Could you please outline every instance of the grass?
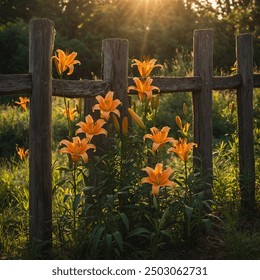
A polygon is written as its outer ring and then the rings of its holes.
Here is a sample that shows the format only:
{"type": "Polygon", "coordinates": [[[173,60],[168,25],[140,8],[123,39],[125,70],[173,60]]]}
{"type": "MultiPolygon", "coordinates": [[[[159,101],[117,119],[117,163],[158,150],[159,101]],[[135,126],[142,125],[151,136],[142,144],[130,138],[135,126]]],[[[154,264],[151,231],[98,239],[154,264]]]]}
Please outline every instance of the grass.
{"type": "MultiPolygon", "coordinates": [[[[109,147],[105,154],[92,154],[88,163],[78,165],[76,171],[71,168],[67,156],[59,153],[59,141],[67,137],[67,122],[62,111],[63,101],[58,98],[53,100],[53,245],[52,258],[59,259],[260,259],[260,223],[257,216],[249,223],[239,217],[240,197],[239,190],[237,150],[238,144],[236,125],[236,112],[230,113],[232,99],[226,98],[220,93],[214,93],[214,112],[214,151],[213,159],[214,169],[214,183],[213,187],[214,201],[208,201],[200,187],[205,185],[206,179],[192,172],[191,158],[187,166],[188,176],[185,176],[184,165],[175,155],[168,156],[165,147],[154,159],[154,154],[150,151],[151,141],[142,142],[143,132],[133,123],[133,131],[129,128],[127,137],[116,131],[111,123],[109,129],[109,147]],[[150,184],[140,184],[141,178],[147,175],[141,169],[159,158],[166,165],[174,170],[172,177],[175,183],[175,188],[161,188],[159,197],[152,196],[150,184]],[[185,191],[186,184],[192,191],[188,200],[185,191]],[[227,126],[227,131],[222,130],[227,126]]],[[[12,105],[2,105],[0,117],[0,139],[10,139],[10,141],[1,141],[0,182],[0,259],[17,259],[38,258],[37,251],[42,244],[34,244],[34,255],[29,253],[28,232],[29,216],[28,159],[21,161],[16,153],[16,146],[28,148],[28,113],[12,105]]],[[[166,104],[175,103],[174,97],[166,97],[162,100],[160,109],[162,113],[157,120],[158,127],[165,125],[163,119],[172,120],[166,124],[172,127],[171,134],[176,137],[178,129],[174,123],[174,116],[182,114],[182,102],[185,101],[189,106],[189,94],[181,102],[178,97],[176,109],[169,117],[165,108],[166,104]]],[[[255,115],[255,130],[256,187],[257,207],[259,210],[259,180],[260,176],[259,143],[259,92],[256,90],[254,99],[255,115]]],[[[79,113],[73,122],[74,131],[76,123],[82,118],[79,113]]]]}

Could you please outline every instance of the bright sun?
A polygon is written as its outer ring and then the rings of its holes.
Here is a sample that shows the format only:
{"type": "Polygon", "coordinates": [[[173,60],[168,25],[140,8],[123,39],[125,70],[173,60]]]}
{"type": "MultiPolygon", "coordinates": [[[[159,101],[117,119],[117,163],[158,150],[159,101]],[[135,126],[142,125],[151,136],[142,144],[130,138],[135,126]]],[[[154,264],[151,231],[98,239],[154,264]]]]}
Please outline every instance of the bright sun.
{"type": "Polygon", "coordinates": [[[214,8],[218,5],[217,4],[215,0],[209,0],[209,1],[214,8]]]}
{"type": "MultiPolygon", "coordinates": [[[[160,1],[163,1],[161,0],[141,0],[144,2],[148,2],[146,3],[151,2],[153,2],[153,5],[158,4],[159,4],[160,1]]],[[[209,4],[210,2],[212,6],[214,9],[217,5],[217,4],[216,0],[208,0],[209,4]]]]}

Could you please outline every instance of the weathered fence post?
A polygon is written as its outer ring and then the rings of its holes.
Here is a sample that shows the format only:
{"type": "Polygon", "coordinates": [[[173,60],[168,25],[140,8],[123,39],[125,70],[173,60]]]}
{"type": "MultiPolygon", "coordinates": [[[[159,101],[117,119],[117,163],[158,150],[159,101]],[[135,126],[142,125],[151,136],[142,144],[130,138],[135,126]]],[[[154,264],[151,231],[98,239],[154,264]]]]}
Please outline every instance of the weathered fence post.
{"type": "Polygon", "coordinates": [[[121,112],[121,118],[127,115],[127,109],[129,106],[129,99],[127,94],[128,80],[128,67],[129,49],[129,45],[128,40],[124,39],[106,39],[102,41],[102,46],[103,66],[102,64],[103,80],[108,80],[111,84],[111,90],[115,92],[114,97],[120,99],[123,105],[119,108],[121,112]]]}
{"type": "Polygon", "coordinates": [[[204,190],[207,190],[210,197],[211,193],[210,193],[212,182],[212,168],[213,170],[212,161],[212,87],[213,65],[213,30],[194,30],[194,37],[193,47],[194,57],[194,63],[193,68],[194,76],[199,76],[201,79],[201,90],[192,93],[193,103],[194,127],[194,142],[198,144],[198,148],[194,149],[194,162],[195,168],[202,168],[202,172],[203,176],[207,176],[207,184],[204,190]]]}
{"type": "Polygon", "coordinates": [[[239,144],[239,158],[240,180],[241,204],[241,212],[249,218],[255,213],[255,173],[254,150],[253,125],[253,36],[250,34],[242,34],[237,36],[236,46],[237,64],[237,72],[242,76],[242,86],[237,91],[238,122],[239,144]]]}
{"type": "Polygon", "coordinates": [[[29,69],[32,79],[32,91],[30,97],[30,113],[29,136],[29,169],[30,175],[29,180],[30,188],[29,211],[30,218],[29,223],[29,234],[31,243],[35,240],[46,241],[51,241],[52,235],[52,199],[51,195],[52,187],[52,169],[51,146],[51,131],[52,91],[51,68],[51,57],[53,49],[54,37],[54,23],[47,19],[38,19],[30,21],[29,38],[29,69]]]}

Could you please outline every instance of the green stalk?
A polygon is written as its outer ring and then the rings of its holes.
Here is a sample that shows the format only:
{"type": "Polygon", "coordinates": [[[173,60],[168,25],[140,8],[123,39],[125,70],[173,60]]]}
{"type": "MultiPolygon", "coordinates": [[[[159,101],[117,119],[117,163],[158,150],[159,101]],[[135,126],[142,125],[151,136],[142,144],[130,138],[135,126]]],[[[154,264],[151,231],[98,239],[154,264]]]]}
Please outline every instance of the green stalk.
{"type": "Polygon", "coordinates": [[[185,185],[186,189],[185,192],[185,202],[187,202],[187,198],[190,205],[191,201],[191,190],[188,185],[188,174],[187,163],[188,162],[184,161],[185,171],[185,185]]]}
{"type": "MultiPolygon", "coordinates": [[[[77,192],[76,174],[77,167],[76,164],[73,163],[72,175],[73,179],[73,189],[74,199],[76,198],[77,192]]],[[[77,209],[74,209],[74,205],[72,205],[73,213],[73,237],[75,241],[76,239],[76,226],[77,228],[76,213],[77,209]]]]}
{"type": "Polygon", "coordinates": [[[69,104],[67,107],[67,105],[64,89],[64,79],[63,81],[62,76],[60,76],[60,78],[62,82],[62,91],[63,97],[65,108],[67,121],[68,127],[69,137],[71,138],[72,133],[71,132],[71,123],[69,119],[69,104]]]}

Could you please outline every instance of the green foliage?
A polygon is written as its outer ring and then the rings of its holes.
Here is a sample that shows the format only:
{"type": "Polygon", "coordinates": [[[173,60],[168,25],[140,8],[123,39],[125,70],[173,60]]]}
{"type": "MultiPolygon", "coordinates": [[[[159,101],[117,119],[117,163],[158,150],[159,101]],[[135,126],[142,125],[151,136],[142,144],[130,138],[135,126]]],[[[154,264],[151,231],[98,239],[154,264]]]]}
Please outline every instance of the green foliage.
{"type": "Polygon", "coordinates": [[[28,37],[28,25],[21,20],[16,22],[5,25],[0,26],[0,74],[21,73],[27,73],[28,71],[29,48],[28,37]]]}
{"type": "Polygon", "coordinates": [[[12,158],[10,161],[1,161],[0,176],[0,249],[0,259],[13,259],[20,258],[28,253],[26,249],[28,241],[29,210],[29,197],[28,182],[29,178],[28,169],[28,161],[20,161],[12,158]]]}
{"type": "MultiPolygon", "coordinates": [[[[73,259],[149,259],[186,258],[185,251],[191,252],[204,244],[202,240],[213,235],[216,229],[222,227],[220,238],[225,245],[225,249],[222,253],[223,258],[242,259],[251,259],[259,255],[256,248],[260,237],[254,229],[246,230],[236,228],[237,215],[239,208],[239,193],[237,169],[237,139],[235,127],[236,111],[231,114],[229,105],[232,99],[225,101],[216,93],[214,99],[216,113],[221,112],[216,118],[220,118],[220,124],[231,125],[230,134],[216,145],[214,153],[214,186],[213,191],[214,203],[206,198],[202,189],[205,185],[205,178],[193,173],[191,166],[187,166],[188,176],[185,178],[184,165],[175,157],[161,157],[165,164],[169,164],[175,171],[173,175],[175,186],[173,190],[169,188],[161,189],[158,197],[153,196],[147,184],[141,185],[140,180],[144,174],[140,171],[149,161],[152,154],[147,148],[151,142],[145,144],[142,140],[143,133],[134,125],[125,137],[110,124],[107,151],[102,155],[91,154],[89,162],[85,165],[79,164],[75,170],[67,158],[55,151],[60,140],[68,134],[67,123],[62,111],[63,102],[59,99],[54,100],[53,117],[54,152],[53,157],[53,258],[73,259]]],[[[25,250],[28,240],[28,161],[22,162],[17,157],[2,161],[0,189],[1,226],[0,231],[0,258],[22,258],[29,253],[25,250]]],[[[6,121],[1,122],[7,126],[6,131],[11,131],[9,126],[22,120],[27,123],[28,113],[18,107],[2,106],[1,115],[6,121]]],[[[13,139],[17,139],[21,131],[13,129],[13,139]]],[[[38,248],[42,244],[34,244],[36,257],[38,248]]],[[[257,175],[259,173],[259,160],[256,164],[257,175]]],[[[258,105],[258,96],[256,96],[254,107],[258,105]]],[[[256,153],[260,153],[257,144],[256,153]]],[[[259,134],[256,128],[255,137],[259,134]]],[[[159,106],[165,106],[162,101],[159,106]]],[[[80,119],[75,119],[74,125],[80,119]]],[[[210,243],[206,246],[216,246],[210,243]]],[[[11,154],[16,152],[14,147],[11,154]]],[[[176,128],[174,134],[178,135],[176,128]]]]}
{"type": "Polygon", "coordinates": [[[255,221],[254,230],[247,228],[246,221],[243,221],[244,225],[240,224],[238,227],[235,217],[226,212],[225,214],[226,222],[224,226],[226,233],[224,240],[226,253],[227,251],[226,259],[245,260],[250,260],[259,259],[260,255],[259,245],[260,245],[259,225],[257,220],[255,221]]]}
{"type": "MultiPolygon", "coordinates": [[[[217,92],[213,96],[216,143],[214,151],[214,172],[213,201],[209,200],[204,190],[208,179],[201,177],[200,172],[194,173],[190,162],[186,166],[175,157],[163,156],[166,150],[162,149],[159,154],[154,154],[149,147],[151,143],[143,143],[143,132],[134,123],[125,136],[110,123],[107,128],[109,131],[105,153],[92,153],[88,163],[74,165],[63,155],[57,152],[59,140],[67,138],[68,130],[67,123],[63,110],[63,100],[59,98],[53,99],[53,247],[52,258],[75,259],[156,259],[193,257],[191,252],[206,244],[202,242],[221,228],[220,238],[225,245],[221,253],[223,258],[242,259],[252,259],[259,255],[257,248],[259,237],[256,229],[236,228],[239,213],[238,149],[236,122],[236,108],[231,106],[234,98],[217,92]],[[150,184],[139,184],[144,174],[140,170],[157,159],[174,169],[173,179],[175,183],[174,189],[162,188],[158,197],[152,196],[150,184]],[[216,133],[218,126],[221,130],[216,133]],[[225,126],[226,130],[221,129],[225,126]]],[[[0,258],[19,258],[28,256],[27,246],[28,240],[28,162],[9,156],[15,154],[15,146],[26,144],[28,125],[28,112],[18,107],[8,105],[1,108],[1,135],[5,144],[6,135],[12,134],[14,145],[3,149],[9,159],[2,160],[1,170],[0,195],[1,222],[0,233],[0,258]]],[[[190,121],[191,110],[189,104],[187,117],[181,110],[182,101],[189,102],[184,94],[181,99],[176,99],[176,112],[172,111],[172,116],[179,114],[184,122],[190,121]]],[[[44,244],[38,242],[31,244],[30,254],[37,258],[40,249],[44,244]]],[[[255,116],[255,124],[258,128],[258,115],[257,111],[259,100],[257,91],[254,98],[255,116]]],[[[259,146],[256,140],[256,161],[257,183],[259,180],[259,146]]],[[[154,115],[147,110],[146,125],[152,126],[154,115]]],[[[160,103],[159,112],[168,104],[163,102],[169,97],[163,96],[160,103]]],[[[72,123],[74,134],[76,123],[82,118],[78,113],[72,123]]],[[[162,127],[165,123],[158,112],[156,122],[162,127]]],[[[179,136],[178,128],[170,123],[175,138],[179,136]]],[[[259,131],[256,127],[254,138],[258,139],[259,131]]],[[[75,101],[70,101],[70,105],[74,106],[75,101]]],[[[208,244],[208,249],[216,244],[208,244]]],[[[141,107],[137,106],[140,115],[141,107]]]]}
{"type": "Polygon", "coordinates": [[[29,112],[17,107],[12,106],[8,106],[1,105],[0,124],[0,157],[8,157],[12,156],[16,154],[16,147],[18,146],[27,149],[29,145],[29,133],[28,129],[29,125],[29,112]]]}
{"type": "MultiPolygon", "coordinates": [[[[101,39],[98,35],[94,35],[87,31],[83,38],[72,37],[72,38],[64,36],[61,32],[58,32],[56,36],[55,42],[54,51],[58,49],[73,51],[77,52],[78,54],[77,58],[81,63],[80,67],[69,77],[72,79],[80,79],[80,78],[84,79],[88,78],[89,79],[95,79],[98,75],[100,78],[100,61],[101,43],[101,39]]],[[[57,77],[54,73],[54,77],[57,78],[57,77]]],[[[64,79],[66,76],[64,74],[64,79]]]]}

